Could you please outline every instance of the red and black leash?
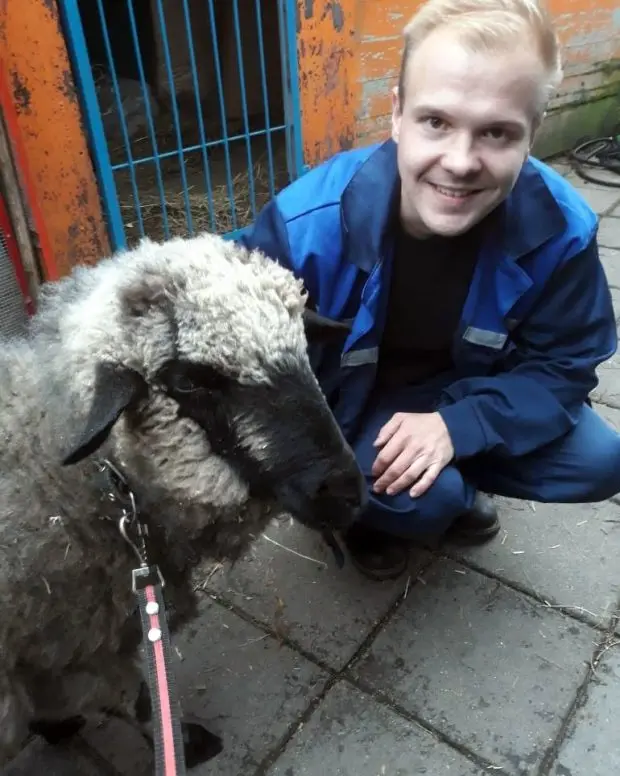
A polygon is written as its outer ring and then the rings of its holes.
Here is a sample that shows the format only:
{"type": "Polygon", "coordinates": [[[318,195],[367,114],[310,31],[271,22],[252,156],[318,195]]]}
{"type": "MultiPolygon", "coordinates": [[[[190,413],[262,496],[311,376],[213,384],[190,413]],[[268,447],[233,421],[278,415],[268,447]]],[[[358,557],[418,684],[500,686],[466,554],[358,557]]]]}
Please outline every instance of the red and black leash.
{"type": "Polygon", "coordinates": [[[156,768],[154,776],[186,776],[186,768],[180,710],[171,656],[171,644],[163,595],[165,582],[158,566],[150,563],[147,546],[148,528],[139,518],[135,497],[122,474],[107,458],[102,463],[114,483],[116,494],[124,503],[122,516],[119,522],[120,533],[133,550],[139,562],[139,567],[132,569],[132,589],[137,598],[146,655],[146,669],[152,709],[154,755],[156,768]]]}
{"type": "Polygon", "coordinates": [[[133,589],[137,597],[145,644],[148,682],[151,697],[154,733],[154,752],[156,767],[156,776],[185,776],[186,772],[182,734],[176,694],[176,685],[170,659],[171,647],[162,592],[163,581],[158,567],[145,565],[133,570],[133,589]]]}

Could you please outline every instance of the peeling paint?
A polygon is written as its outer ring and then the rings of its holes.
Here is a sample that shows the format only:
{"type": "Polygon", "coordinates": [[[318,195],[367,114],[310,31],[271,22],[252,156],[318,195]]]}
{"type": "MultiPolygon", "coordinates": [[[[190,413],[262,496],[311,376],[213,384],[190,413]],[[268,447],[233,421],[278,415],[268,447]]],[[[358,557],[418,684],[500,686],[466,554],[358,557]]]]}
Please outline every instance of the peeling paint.
{"type": "Polygon", "coordinates": [[[364,119],[391,112],[391,87],[396,83],[395,79],[389,78],[382,78],[363,82],[361,92],[361,99],[358,108],[358,119],[364,119]]]}
{"type": "Polygon", "coordinates": [[[354,145],[356,136],[356,110],[358,103],[359,80],[358,76],[359,60],[355,59],[356,37],[356,6],[360,0],[316,0],[312,5],[313,14],[303,19],[298,41],[299,78],[301,97],[301,112],[304,161],[311,166],[337,151],[345,140],[348,146],[354,145]]]}
{"type": "Polygon", "coordinates": [[[17,109],[21,113],[30,111],[31,97],[31,93],[27,85],[24,77],[16,70],[11,70],[11,78],[13,94],[17,109]]]}
{"type": "Polygon", "coordinates": [[[45,278],[65,275],[75,263],[94,263],[110,251],[97,183],[82,122],[80,107],[57,11],[57,0],[21,0],[4,4],[0,0],[0,46],[11,76],[11,84],[17,108],[17,124],[36,199],[47,234],[50,249],[42,259],[45,278]]]}
{"type": "Polygon", "coordinates": [[[343,60],[347,53],[341,48],[336,48],[331,50],[324,59],[323,69],[325,94],[329,94],[338,88],[339,84],[339,76],[343,60]]]}
{"type": "Polygon", "coordinates": [[[89,189],[87,181],[82,178],[79,182],[76,195],[77,203],[80,208],[87,208],[89,201],[89,189]]]}
{"type": "Polygon", "coordinates": [[[348,132],[339,136],[339,150],[349,150],[354,146],[355,142],[355,133],[349,130],[348,132]]]}
{"type": "Polygon", "coordinates": [[[42,0],[43,4],[51,14],[54,19],[56,19],[58,14],[58,10],[56,0],[42,0]]]}
{"type": "MultiPolygon", "coordinates": [[[[343,30],[345,22],[345,16],[341,0],[323,0],[319,2],[323,7],[322,13],[320,17],[321,23],[330,15],[334,29],[339,33],[343,30]]],[[[304,12],[306,21],[314,17],[314,0],[304,0],[304,12]]]]}
{"type": "Polygon", "coordinates": [[[331,12],[334,28],[337,32],[341,32],[344,26],[344,14],[341,3],[337,0],[333,0],[327,3],[325,13],[331,12]]]}
{"type": "Polygon", "coordinates": [[[72,75],[69,69],[65,69],[62,74],[59,85],[59,90],[68,100],[74,104],[78,105],[78,96],[73,79],[72,75]]]}

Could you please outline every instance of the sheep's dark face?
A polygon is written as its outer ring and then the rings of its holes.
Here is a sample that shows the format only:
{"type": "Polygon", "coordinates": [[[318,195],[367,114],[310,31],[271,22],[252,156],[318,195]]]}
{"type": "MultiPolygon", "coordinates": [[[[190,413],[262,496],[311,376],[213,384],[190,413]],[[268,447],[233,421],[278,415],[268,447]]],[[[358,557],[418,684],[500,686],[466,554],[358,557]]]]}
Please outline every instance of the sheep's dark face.
{"type": "MultiPolygon", "coordinates": [[[[303,523],[321,532],[341,560],[331,532],[347,528],[364,507],[367,498],[365,480],[323,396],[306,359],[292,353],[263,367],[263,380],[241,380],[213,366],[180,359],[169,360],[161,367],[150,386],[140,374],[123,366],[103,363],[97,367],[94,396],[83,434],[63,460],[65,464],[75,463],[100,449],[121,416],[128,414],[121,438],[132,441],[144,457],[154,456],[153,468],[140,490],[149,490],[148,480],[154,477],[153,487],[180,490],[178,498],[192,497],[193,488],[185,477],[196,477],[197,486],[205,464],[213,479],[212,488],[223,487],[213,456],[248,489],[250,497],[277,505],[303,523]],[[165,473],[177,472],[178,481],[156,482],[165,473]],[[178,420],[188,424],[185,437],[178,420]]],[[[210,502],[210,492],[195,492],[199,501],[210,502]]],[[[227,493],[213,493],[214,503],[227,498],[227,493]]]]}
{"type": "Polygon", "coordinates": [[[100,269],[104,282],[89,282],[91,291],[64,322],[80,364],[92,364],[92,352],[99,354],[94,373],[85,369],[83,399],[89,403],[82,432],[64,458],[66,464],[75,463],[98,450],[115,430],[108,450],[125,463],[140,492],[163,494],[170,502],[196,506],[185,528],[194,533],[218,522],[222,533],[244,532],[237,519],[249,496],[265,502],[264,516],[275,503],[307,525],[326,533],[349,526],[366,503],[366,483],[312,373],[307,352],[308,344],[345,341],[349,327],[310,312],[301,283],[293,274],[256,251],[250,253],[212,234],[142,246],[130,258],[120,257],[100,269]],[[91,297],[102,296],[108,317],[99,315],[94,326],[79,326],[88,319],[91,297]],[[100,321],[112,320],[109,333],[100,321]]]}
{"type": "Polygon", "coordinates": [[[247,482],[254,497],[276,500],[283,508],[305,524],[316,529],[338,530],[347,527],[355,518],[365,503],[366,486],[352,452],[346,443],[307,365],[292,356],[266,368],[266,380],[256,384],[240,382],[206,365],[182,361],[170,361],[158,375],[168,394],[178,405],[180,414],[189,418],[203,429],[213,452],[225,460],[247,482]]]}

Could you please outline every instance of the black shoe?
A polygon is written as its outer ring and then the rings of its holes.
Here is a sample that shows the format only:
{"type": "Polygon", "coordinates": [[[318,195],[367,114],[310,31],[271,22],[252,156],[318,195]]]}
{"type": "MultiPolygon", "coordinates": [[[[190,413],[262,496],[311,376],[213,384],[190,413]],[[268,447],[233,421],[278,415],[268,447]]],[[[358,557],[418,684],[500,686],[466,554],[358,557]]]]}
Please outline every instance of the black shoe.
{"type": "Polygon", "coordinates": [[[451,543],[466,544],[481,544],[495,537],[500,529],[500,524],[497,510],[490,497],[481,493],[477,493],[472,509],[456,519],[446,533],[445,539],[451,543]]]}
{"type": "Polygon", "coordinates": [[[409,543],[404,539],[374,529],[362,523],[356,523],[341,537],[350,555],[353,565],[365,576],[376,581],[395,579],[406,571],[409,559],[409,543]]]}

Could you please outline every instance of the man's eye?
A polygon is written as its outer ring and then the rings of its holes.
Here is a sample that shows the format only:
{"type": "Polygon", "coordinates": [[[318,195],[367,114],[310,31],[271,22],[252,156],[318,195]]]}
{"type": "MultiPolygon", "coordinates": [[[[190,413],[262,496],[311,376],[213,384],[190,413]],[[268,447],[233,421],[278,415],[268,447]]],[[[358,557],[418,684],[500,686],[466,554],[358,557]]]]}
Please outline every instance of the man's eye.
{"type": "Polygon", "coordinates": [[[425,117],[424,122],[432,129],[437,130],[442,129],[445,125],[444,121],[440,118],[436,116],[425,117]]]}
{"type": "Polygon", "coordinates": [[[491,128],[486,130],[484,134],[488,137],[493,140],[503,140],[507,139],[507,135],[506,131],[502,128],[491,128]]]}

